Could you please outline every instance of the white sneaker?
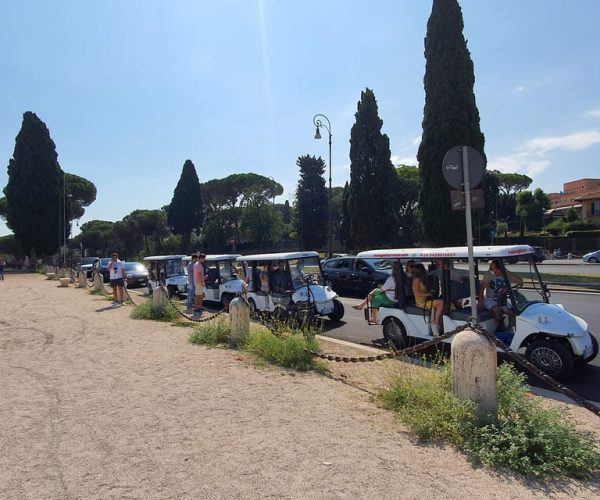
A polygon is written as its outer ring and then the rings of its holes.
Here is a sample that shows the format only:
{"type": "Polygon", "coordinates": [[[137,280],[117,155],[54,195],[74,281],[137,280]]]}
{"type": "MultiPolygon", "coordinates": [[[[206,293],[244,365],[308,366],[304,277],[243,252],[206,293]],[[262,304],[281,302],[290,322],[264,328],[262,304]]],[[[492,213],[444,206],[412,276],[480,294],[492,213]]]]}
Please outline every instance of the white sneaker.
{"type": "Polygon", "coordinates": [[[439,327],[440,326],[436,324],[432,324],[431,326],[431,330],[432,336],[437,337],[440,335],[439,327]]]}

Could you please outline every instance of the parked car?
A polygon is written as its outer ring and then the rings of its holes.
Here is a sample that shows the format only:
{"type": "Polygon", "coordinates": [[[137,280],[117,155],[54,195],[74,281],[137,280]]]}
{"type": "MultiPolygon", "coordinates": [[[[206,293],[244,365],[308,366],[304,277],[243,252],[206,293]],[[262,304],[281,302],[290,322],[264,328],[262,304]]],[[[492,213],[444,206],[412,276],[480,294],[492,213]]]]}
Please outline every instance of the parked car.
{"type": "Polygon", "coordinates": [[[376,286],[384,283],[391,273],[391,267],[392,261],[389,259],[363,258],[359,258],[355,256],[347,256],[343,257],[330,259],[321,263],[323,275],[326,282],[331,283],[332,288],[337,292],[342,290],[347,292],[358,293],[365,295],[371,291],[376,286]]]}
{"type": "Polygon", "coordinates": [[[79,268],[80,272],[82,272],[86,274],[86,278],[91,278],[92,274],[92,270],[93,266],[96,262],[100,260],[99,258],[95,257],[85,257],[80,260],[79,268]]]}
{"type": "Polygon", "coordinates": [[[583,256],[583,262],[586,263],[596,263],[600,262],[600,250],[597,250],[597,251],[589,253],[583,256]]]}
{"type": "Polygon", "coordinates": [[[110,274],[108,270],[108,265],[112,258],[108,257],[106,258],[102,258],[97,260],[93,265],[92,269],[93,271],[102,275],[104,284],[110,282],[110,274]]]}
{"type": "Polygon", "coordinates": [[[141,287],[147,286],[149,278],[149,273],[145,266],[138,262],[125,262],[124,265],[125,274],[128,288],[141,287]]]}

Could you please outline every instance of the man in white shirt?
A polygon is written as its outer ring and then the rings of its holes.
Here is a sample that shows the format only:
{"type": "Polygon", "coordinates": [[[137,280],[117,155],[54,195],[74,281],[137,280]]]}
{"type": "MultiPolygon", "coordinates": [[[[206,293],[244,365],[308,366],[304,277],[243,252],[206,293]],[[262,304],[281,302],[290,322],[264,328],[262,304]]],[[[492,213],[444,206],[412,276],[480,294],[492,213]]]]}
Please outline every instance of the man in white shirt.
{"type": "Polygon", "coordinates": [[[118,304],[123,304],[123,291],[125,279],[125,272],[123,262],[118,259],[118,253],[112,253],[110,262],[107,267],[110,274],[110,286],[112,287],[114,300],[113,303],[118,304]]]}

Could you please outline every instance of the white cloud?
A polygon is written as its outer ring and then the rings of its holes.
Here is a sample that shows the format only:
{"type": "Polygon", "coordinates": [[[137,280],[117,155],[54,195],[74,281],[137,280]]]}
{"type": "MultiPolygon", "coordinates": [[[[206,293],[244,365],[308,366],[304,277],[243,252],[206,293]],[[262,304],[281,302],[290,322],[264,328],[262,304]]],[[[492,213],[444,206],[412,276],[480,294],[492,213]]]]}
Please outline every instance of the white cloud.
{"type": "Polygon", "coordinates": [[[525,90],[525,86],[521,85],[520,85],[515,88],[515,89],[517,92],[521,92],[525,90]]]}
{"type": "Polygon", "coordinates": [[[585,113],[585,117],[586,116],[597,118],[600,118],[600,108],[596,108],[598,109],[591,110],[585,113]]]}
{"type": "Polygon", "coordinates": [[[417,158],[416,160],[416,155],[414,156],[407,156],[401,157],[398,155],[391,155],[391,161],[394,166],[403,165],[410,165],[414,166],[418,165],[417,158]]]}
{"type": "Polygon", "coordinates": [[[545,155],[555,150],[562,150],[573,151],[586,149],[596,144],[600,144],[600,131],[596,130],[587,130],[563,136],[546,137],[536,138],[527,141],[512,154],[488,160],[488,169],[508,173],[508,172],[523,173],[531,177],[538,176],[547,170],[552,163],[545,155]]]}
{"type": "Polygon", "coordinates": [[[420,135],[416,137],[415,136],[412,140],[411,138],[411,144],[412,146],[416,146],[420,145],[422,138],[422,136],[420,135]]]}
{"type": "Polygon", "coordinates": [[[600,131],[596,130],[588,130],[564,136],[537,138],[526,142],[524,148],[525,150],[535,154],[542,154],[555,149],[572,150],[579,150],[586,149],[592,145],[600,143],[600,131]]]}

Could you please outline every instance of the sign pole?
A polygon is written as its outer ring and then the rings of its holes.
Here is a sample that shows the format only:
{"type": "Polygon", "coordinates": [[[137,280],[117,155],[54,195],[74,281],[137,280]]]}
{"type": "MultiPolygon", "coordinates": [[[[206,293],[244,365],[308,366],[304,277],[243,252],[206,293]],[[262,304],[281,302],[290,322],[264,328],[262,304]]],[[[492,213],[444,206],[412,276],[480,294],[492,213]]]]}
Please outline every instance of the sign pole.
{"type": "Polygon", "coordinates": [[[475,294],[476,290],[475,283],[475,274],[473,240],[471,202],[471,194],[469,173],[468,156],[469,146],[462,146],[462,161],[464,186],[466,228],[468,252],[469,275],[470,295],[471,313],[473,324],[477,324],[477,304],[475,294]]]}

